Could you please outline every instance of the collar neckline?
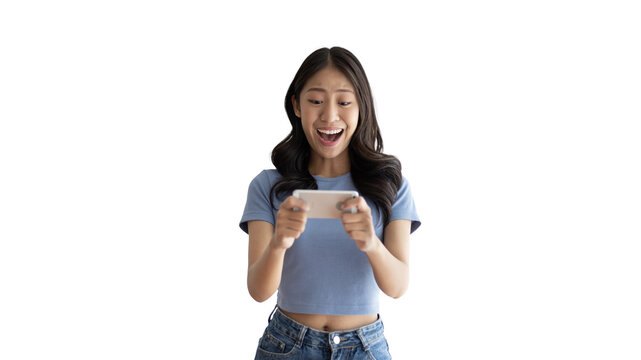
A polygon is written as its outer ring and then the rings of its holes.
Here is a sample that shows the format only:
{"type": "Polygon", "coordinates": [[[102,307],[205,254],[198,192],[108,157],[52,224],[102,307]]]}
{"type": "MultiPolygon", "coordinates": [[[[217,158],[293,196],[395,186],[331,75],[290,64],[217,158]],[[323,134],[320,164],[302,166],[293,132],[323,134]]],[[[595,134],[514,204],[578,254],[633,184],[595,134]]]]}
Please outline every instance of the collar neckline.
{"type": "Polygon", "coordinates": [[[323,182],[334,181],[342,179],[351,176],[351,174],[349,171],[348,173],[335,177],[323,177],[315,175],[311,175],[315,178],[315,180],[323,182]]]}

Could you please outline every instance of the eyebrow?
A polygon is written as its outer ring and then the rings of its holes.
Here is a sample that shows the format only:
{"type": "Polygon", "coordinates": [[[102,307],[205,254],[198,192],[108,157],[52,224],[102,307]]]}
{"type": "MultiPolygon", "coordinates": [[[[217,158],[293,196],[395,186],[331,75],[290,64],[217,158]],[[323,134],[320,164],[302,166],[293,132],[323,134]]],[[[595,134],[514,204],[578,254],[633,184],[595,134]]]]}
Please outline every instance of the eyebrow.
{"type": "MultiPolygon", "coordinates": [[[[306,91],[308,92],[313,91],[326,92],[326,90],[322,88],[311,88],[306,91]]],[[[348,89],[337,89],[336,92],[346,92],[353,93],[353,91],[348,89]]]]}

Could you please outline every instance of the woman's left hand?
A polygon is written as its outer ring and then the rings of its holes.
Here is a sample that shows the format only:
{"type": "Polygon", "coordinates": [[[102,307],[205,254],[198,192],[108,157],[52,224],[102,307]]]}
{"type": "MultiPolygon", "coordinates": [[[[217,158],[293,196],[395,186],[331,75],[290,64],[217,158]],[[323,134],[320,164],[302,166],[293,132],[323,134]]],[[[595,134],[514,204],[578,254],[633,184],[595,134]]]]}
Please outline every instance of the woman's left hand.
{"type": "Polygon", "coordinates": [[[376,235],[372,218],[371,210],[364,198],[362,196],[348,200],[343,205],[341,209],[346,210],[352,207],[357,208],[357,213],[344,213],[341,218],[346,232],[350,238],[354,239],[357,246],[360,250],[367,253],[377,248],[381,243],[376,235]]]}

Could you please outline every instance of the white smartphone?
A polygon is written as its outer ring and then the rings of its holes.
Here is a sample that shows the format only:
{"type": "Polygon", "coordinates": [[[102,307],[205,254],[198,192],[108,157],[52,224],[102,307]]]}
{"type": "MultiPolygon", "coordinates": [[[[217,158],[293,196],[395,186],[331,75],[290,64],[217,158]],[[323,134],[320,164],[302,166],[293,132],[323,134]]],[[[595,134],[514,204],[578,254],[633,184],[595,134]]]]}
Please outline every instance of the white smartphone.
{"type": "Polygon", "coordinates": [[[294,197],[304,200],[309,205],[308,218],[340,218],[343,213],[356,213],[356,208],[354,207],[345,210],[341,210],[341,207],[345,201],[359,196],[358,191],[344,191],[322,190],[296,190],[292,193],[294,197]]]}

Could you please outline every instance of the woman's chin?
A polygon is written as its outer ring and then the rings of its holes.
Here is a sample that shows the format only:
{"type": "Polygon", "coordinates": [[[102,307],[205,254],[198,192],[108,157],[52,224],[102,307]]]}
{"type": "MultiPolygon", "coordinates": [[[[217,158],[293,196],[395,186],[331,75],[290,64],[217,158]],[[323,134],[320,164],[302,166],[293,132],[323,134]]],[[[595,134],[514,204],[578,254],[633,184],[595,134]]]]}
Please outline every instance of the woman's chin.
{"type": "Polygon", "coordinates": [[[335,146],[330,148],[320,146],[313,150],[320,158],[329,160],[332,159],[338,158],[340,155],[344,154],[347,149],[347,148],[335,146]]]}

